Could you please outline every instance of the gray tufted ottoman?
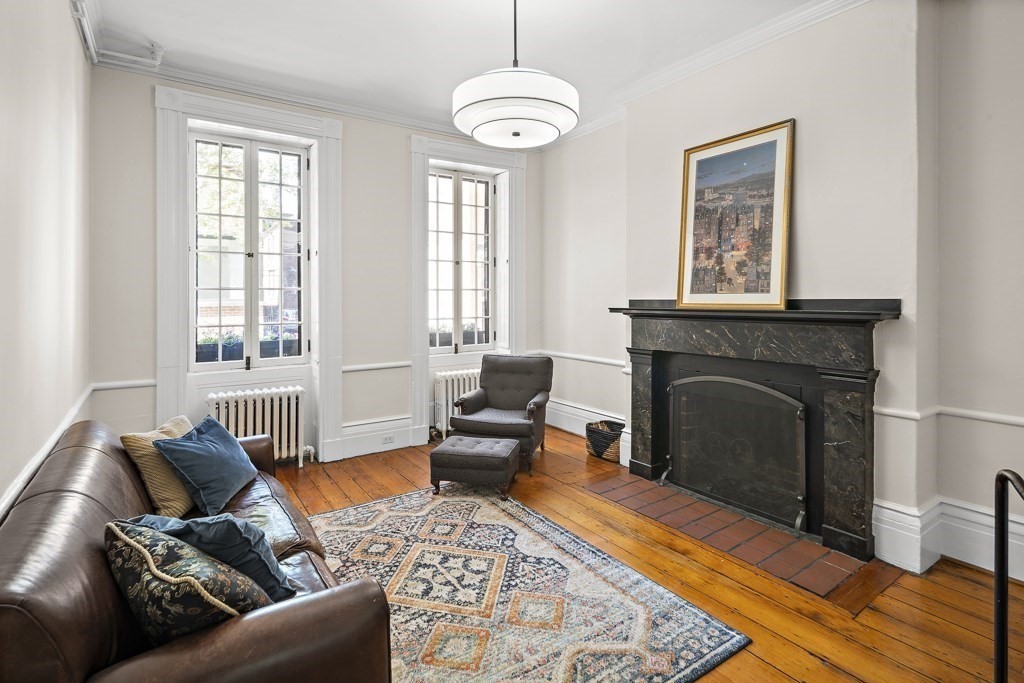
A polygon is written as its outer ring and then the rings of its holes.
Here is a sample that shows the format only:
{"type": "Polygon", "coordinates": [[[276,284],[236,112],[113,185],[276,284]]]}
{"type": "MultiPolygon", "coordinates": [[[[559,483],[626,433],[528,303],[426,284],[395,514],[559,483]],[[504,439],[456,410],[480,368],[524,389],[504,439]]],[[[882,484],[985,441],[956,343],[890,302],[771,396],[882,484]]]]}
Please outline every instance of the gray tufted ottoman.
{"type": "Polygon", "coordinates": [[[508,487],[514,480],[519,467],[519,441],[515,439],[497,439],[460,436],[451,436],[433,450],[430,455],[430,476],[436,496],[440,491],[439,483],[443,480],[469,484],[498,486],[502,500],[507,500],[508,487]]]}

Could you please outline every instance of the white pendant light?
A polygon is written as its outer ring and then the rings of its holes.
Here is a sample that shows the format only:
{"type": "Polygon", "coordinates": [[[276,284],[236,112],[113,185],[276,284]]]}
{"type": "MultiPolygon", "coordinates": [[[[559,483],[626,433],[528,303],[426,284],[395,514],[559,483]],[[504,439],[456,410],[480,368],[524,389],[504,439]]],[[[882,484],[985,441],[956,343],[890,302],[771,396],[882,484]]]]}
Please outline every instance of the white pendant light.
{"type": "Polygon", "coordinates": [[[518,67],[517,49],[517,8],[514,0],[514,58],[512,67],[490,71],[464,82],[456,88],[453,94],[453,122],[458,129],[486,145],[505,148],[531,148],[549,143],[576,127],[579,120],[579,94],[575,87],[563,80],[542,71],[518,67]]]}

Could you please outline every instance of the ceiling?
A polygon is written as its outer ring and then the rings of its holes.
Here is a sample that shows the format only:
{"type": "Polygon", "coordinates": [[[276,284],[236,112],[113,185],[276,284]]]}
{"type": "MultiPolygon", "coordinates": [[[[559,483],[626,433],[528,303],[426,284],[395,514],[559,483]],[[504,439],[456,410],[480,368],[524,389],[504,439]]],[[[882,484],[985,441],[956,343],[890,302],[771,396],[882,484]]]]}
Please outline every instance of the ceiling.
{"type": "MultiPolygon", "coordinates": [[[[485,71],[512,65],[512,0],[215,0],[90,0],[96,38],[102,48],[146,56],[151,41],[165,47],[161,72],[234,80],[264,89],[394,114],[446,128],[450,126],[451,91],[462,81],[485,71]]],[[[580,90],[583,126],[620,110],[614,94],[657,71],[665,69],[800,7],[827,4],[825,0],[519,0],[519,66],[542,69],[572,82],[580,90]]]]}

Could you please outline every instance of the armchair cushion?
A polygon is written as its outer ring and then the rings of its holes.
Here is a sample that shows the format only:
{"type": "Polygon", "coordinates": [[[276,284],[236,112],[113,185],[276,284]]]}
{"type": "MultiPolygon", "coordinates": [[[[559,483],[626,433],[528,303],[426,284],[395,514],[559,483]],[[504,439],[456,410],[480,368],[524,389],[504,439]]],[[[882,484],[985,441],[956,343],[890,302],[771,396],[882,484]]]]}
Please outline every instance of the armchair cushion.
{"type": "Polygon", "coordinates": [[[456,415],[451,417],[450,426],[454,429],[473,434],[509,437],[530,436],[533,432],[533,422],[527,415],[527,410],[500,409],[491,407],[487,407],[468,415],[456,415]]]}

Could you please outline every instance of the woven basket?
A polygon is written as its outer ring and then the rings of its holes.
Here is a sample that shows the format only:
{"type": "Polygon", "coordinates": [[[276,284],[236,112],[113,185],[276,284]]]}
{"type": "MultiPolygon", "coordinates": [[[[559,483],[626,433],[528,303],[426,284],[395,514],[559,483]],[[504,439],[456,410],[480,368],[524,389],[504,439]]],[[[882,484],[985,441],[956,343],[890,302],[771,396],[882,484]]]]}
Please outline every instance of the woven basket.
{"type": "Polygon", "coordinates": [[[619,459],[621,433],[625,427],[624,423],[613,421],[600,421],[586,424],[587,452],[591,455],[606,460],[618,463],[619,459]]]}

